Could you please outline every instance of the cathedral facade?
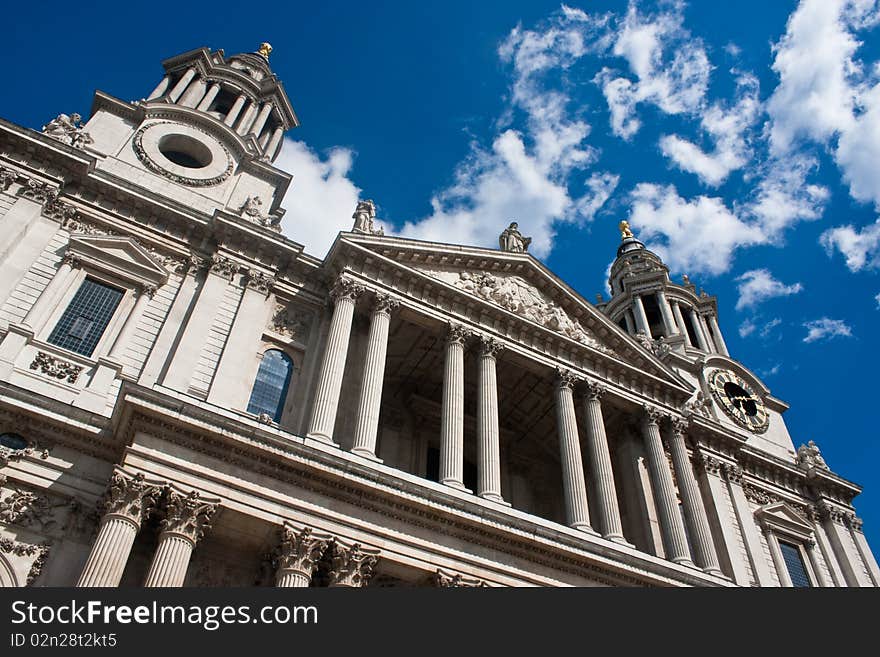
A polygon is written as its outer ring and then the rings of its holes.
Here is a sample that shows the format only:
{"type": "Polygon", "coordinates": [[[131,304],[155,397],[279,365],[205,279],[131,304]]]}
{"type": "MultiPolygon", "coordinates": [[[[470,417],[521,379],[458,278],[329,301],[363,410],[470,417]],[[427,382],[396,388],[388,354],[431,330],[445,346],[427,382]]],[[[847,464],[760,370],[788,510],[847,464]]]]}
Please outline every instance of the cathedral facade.
{"type": "Polygon", "coordinates": [[[514,222],[500,235],[498,250],[385,236],[369,200],[356,205],[351,232],[341,232],[323,260],[280,233],[281,203],[292,177],[274,166],[285,133],[300,123],[263,45],[257,52],[230,56],[203,47],[164,61],[164,77],[147,98],[131,103],[97,91],[89,120],[62,114],[38,131],[0,121],[0,585],[13,586],[879,586],[880,572],[852,503],[861,488],[832,471],[813,442],[796,448],[782,417],[788,406],[727,352],[713,297],[670,279],[668,267],[621,223],[621,242],[610,275],[611,299],[588,302],[528,252],[529,240],[514,222]]]}

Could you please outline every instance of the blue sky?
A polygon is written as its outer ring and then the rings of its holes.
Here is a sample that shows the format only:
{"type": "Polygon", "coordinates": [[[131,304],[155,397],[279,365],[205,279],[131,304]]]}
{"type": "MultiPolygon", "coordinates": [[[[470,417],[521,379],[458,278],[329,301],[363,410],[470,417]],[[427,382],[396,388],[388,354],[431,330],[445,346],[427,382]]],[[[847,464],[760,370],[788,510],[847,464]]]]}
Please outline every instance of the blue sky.
{"type": "Polygon", "coordinates": [[[264,39],[273,43],[272,66],[284,82],[303,125],[290,134],[278,163],[295,176],[286,204],[285,232],[320,257],[339,229],[349,229],[356,198],[373,198],[386,231],[417,237],[491,246],[510,218],[534,238],[533,253],[590,300],[605,289],[606,272],[619,239],[617,222],[628,218],[637,234],[664,257],[678,279],[684,273],[719,299],[720,322],[731,353],[763,378],[774,394],[793,406],[785,416],[796,446],[813,438],[834,470],[867,488],[855,502],[875,550],[880,547],[880,487],[875,474],[880,448],[872,412],[877,404],[875,326],[880,316],[880,222],[880,50],[877,0],[832,0],[708,2],[450,2],[441,3],[287,3],[273,7],[228,2],[153,4],[146,17],[140,6],[101,2],[75,8],[67,3],[19,3],[9,8],[2,55],[6,82],[0,116],[36,129],[60,112],[88,114],[95,88],[128,100],[145,97],[161,77],[160,60],[199,46],[250,52],[264,39]]]}

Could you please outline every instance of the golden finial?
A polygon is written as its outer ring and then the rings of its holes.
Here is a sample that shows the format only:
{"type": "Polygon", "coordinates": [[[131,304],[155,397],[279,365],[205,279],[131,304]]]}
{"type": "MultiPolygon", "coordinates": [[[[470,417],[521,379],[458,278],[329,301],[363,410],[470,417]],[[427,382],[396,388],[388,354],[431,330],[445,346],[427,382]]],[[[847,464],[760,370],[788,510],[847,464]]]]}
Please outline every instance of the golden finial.
{"type": "Polygon", "coordinates": [[[273,49],[270,43],[266,42],[262,42],[258,50],[258,53],[268,60],[269,56],[273,49]]]}
{"type": "Polygon", "coordinates": [[[627,221],[620,221],[619,228],[621,232],[621,239],[633,238],[634,236],[627,221]]]}

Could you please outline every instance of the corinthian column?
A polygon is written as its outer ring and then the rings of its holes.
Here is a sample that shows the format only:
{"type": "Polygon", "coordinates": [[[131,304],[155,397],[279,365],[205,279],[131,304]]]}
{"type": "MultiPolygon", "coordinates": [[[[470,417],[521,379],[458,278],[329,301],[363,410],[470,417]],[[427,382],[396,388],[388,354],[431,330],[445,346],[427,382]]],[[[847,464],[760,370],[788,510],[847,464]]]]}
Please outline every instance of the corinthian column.
{"type": "Polygon", "coordinates": [[[313,410],[308,432],[308,436],[328,443],[333,443],[332,439],[343,378],[356,299],[363,291],[363,287],[344,277],[340,277],[331,291],[331,297],[336,300],[316,390],[313,410]]]}
{"type": "Polygon", "coordinates": [[[567,523],[570,527],[590,533],[596,533],[591,527],[585,479],[573,397],[573,387],[577,379],[570,371],[558,370],[555,392],[557,427],[560,443],[560,452],[567,523]]]}
{"type": "Polygon", "coordinates": [[[276,574],[276,587],[308,587],[315,569],[331,538],[325,535],[314,533],[310,527],[297,527],[286,521],[281,530],[281,542],[275,554],[276,574]]]}
{"type": "Polygon", "coordinates": [[[708,320],[714,336],[714,341],[718,351],[725,356],[729,356],[728,350],[715,315],[710,315],[708,320]]]}
{"type": "Polygon", "coordinates": [[[157,482],[148,482],[142,472],[132,475],[117,467],[111,477],[110,483],[101,504],[104,512],[96,540],[77,583],[77,587],[118,587],[134,541],[144,519],[155,504],[161,492],[161,484],[157,482]]]}
{"type": "Polygon", "coordinates": [[[683,522],[679,510],[669,465],[664,450],[658,422],[661,416],[658,410],[646,405],[643,423],[643,428],[647,459],[667,558],[676,563],[693,565],[690,558],[683,522]]]}
{"type": "Polygon", "coordinates": [[[505,504],[501,494],[501,484],[497,380],[496,373],[496,356],[503,348],[500,343],[490,337],[481,337],[479,360],[479,393],[477,414],[478,496],[505,504]]]}
{"type": "Polygon", "coordinates": [[[442,400],[441,435],[439,477],[442,484],[464,490],[463,477],[464,435],[464,343],[472,333],[458,324],[450,324],[447,335],[442,400]]]}
{"type": "Polygon", "coordinates": [[[612,466],[600,400],[606,391],[605,387],[594,382],[588,382],[584,403],[584,412],[586,423],[587,448],[590,458],[591,472],[597,497],[596,506],[599,513],[598,525],[603,537],[619,542],[625,543],[616,492],[612,466]]]}
{"type": "Polygon", "coordinates": [[[373,575],[378,560],[379,550],[365,548],[358,543],[349,546],[337,541],[333,542],[332,567],[330,574],[330,587],[365,587],[373,575]]]}
{"type": "Polygon", "coordinates": [[[203,497],[196,491],[185,493],[170,487],[168,491],[166,506],[166,517],[162,522],[157,549],[152,561],[144,586],[149,587],[179,587],[183,585],[193,550],[200,539],[211,526],[211,520],[217,510],[220,499],[203,497]]]}
{"type": "Polygon", "coordinates": [[[398,301],[384,294],[378,294],[373,307],[369,332],[365,365],[363,373],[352,452],[373,459],[377,458],[375,453],[386,359],[391,312],[399,305],[398,301]]]}
{"type": "Polygon", "coordinates": [[[685,435],[687,425],[686,421],[675,419],[672,423],[672,429],[669,444],[676,476],[682,498],[685,518],[693,546],[695,561],[705,572],[715,575],[722,575],[704,504],[686,448],[685,435]]]}

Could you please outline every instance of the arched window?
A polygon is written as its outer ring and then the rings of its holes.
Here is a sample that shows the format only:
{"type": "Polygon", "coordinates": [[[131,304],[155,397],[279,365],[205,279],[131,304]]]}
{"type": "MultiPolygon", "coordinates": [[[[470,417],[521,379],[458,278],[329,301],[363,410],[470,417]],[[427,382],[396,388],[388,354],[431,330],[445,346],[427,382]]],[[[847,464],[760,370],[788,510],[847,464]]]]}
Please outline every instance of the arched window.
{"type": "Polygon", "coordinates": [[[293,364],[290,358],[282,351],[274,349],[264,352],[252,391],[247,411],[256,415],[267,414],[276,422],[280,421],[293,369],[293,364]]]}
{"type": "Polygon", "coordinates": [[[28,441],[18,434],[16,433],[2,433],[0,436],[0,446],[13,450],[25,450],[28,446],[28,441]]]}

